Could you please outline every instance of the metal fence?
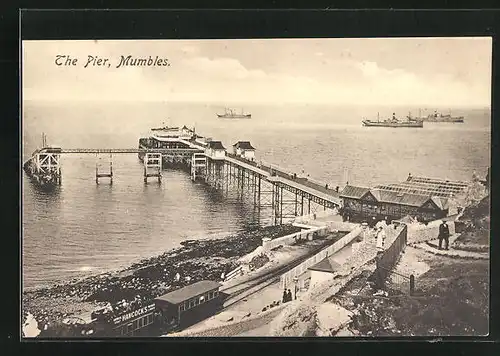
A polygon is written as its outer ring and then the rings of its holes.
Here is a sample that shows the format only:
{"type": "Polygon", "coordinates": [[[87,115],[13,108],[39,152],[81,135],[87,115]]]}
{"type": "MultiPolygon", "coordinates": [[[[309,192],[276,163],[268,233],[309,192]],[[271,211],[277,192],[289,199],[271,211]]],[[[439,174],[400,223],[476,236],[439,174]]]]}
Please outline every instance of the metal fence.
{"type": "Polygon", "coordinates": [[[397,272],[393,270],[389,270],[383,267],[379,267],[378,270],[384,272],[383,274],[386,278],[385,282],[389,281],[393,285],[397,286],[397,289],[406,294],[413,295],[415,288],[415,278],[413,274],[409,275],[405,275],[397,272]]]}
{"type": "Polygon", "coordinates": [[[393,269],[399,260],[402,252],[405,250],[407,242],[408,230],[407,226],[405,224],[402,229],[389,247],[383,252],[378,255],[376,259],[376,264],[377,266],[374,275],[375,282],[379,288],[382,288],[385,282],[390,278],[392,282],[399,285],[403,291],[408,291],[411,296],[413,294],[415,286],[415,279],[413,275],[407,276],[397,272],[393,271],[393,269]]]}

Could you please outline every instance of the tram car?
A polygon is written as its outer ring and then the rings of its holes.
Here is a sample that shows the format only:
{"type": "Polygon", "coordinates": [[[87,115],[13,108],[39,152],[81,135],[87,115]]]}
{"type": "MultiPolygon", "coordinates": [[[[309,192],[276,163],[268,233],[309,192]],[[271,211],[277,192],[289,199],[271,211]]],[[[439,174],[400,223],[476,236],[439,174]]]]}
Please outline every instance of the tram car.
{"type": "Polygon", "coordinates": [[[94,326],[96,336],[115,337],[126,336],[124,337],[135,336],[147,336],[151,334],[159,317],[158,313],[153,302],[143,303],[129,303],[119,302],[114,306],[101,309],[92,313],[92,323],[94,326]]]}
{"type": "Polygon", "coordinates": [[[165,294],[151,301],[143,301],[138,296],[135,300],[128,302],[122,301],[114,305],[106,307],[92,313],[91,318],[95,336],[113,337],[158,336],[166,333],[179,331],[215,314],[222,309],[223,303],[227,295],[219,291],[221,284],[215,281],[203,280],[165,294]]]}
{"type": "Polygon", "coordinates": [[[160,313],[159,322],[159,327],[162,333],[179,331],[213,315],[222,309],[224,301],[227,295],[219,291],[221,284],[215,281],[203,280],[155,298],[156,310],[160,313]]]}

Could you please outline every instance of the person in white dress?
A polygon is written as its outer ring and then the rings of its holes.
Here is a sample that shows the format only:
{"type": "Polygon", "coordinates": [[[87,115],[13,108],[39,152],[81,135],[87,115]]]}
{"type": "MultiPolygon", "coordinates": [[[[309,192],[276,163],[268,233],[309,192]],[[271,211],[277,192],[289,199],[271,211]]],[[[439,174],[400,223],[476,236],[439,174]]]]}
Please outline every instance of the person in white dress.
{"type": "Polygon", "coordinates": [[[384,247],[385,243],[386,235],[384,228],[381,226],[379,226],[378,229],[376,237],[376,247],[378,251],[384,251],[384,247]]]}

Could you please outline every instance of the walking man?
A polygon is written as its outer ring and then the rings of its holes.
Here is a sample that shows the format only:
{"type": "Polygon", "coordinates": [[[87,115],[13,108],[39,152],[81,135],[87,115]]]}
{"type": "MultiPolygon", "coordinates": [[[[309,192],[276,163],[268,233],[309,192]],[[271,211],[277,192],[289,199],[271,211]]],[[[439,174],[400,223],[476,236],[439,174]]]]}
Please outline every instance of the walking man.
{"type": "Polygon", "coordinates": [[[439,233],[438,237],[439,241],[439,250],[443,249],[442,248],[442,243],[444,239],[445,245],[445,250],[448,250],[449,248],[449,237],[450,233],[449,232],[449,228],[445,220],[444,222],[444,219],[439,227],[439,233]]]}

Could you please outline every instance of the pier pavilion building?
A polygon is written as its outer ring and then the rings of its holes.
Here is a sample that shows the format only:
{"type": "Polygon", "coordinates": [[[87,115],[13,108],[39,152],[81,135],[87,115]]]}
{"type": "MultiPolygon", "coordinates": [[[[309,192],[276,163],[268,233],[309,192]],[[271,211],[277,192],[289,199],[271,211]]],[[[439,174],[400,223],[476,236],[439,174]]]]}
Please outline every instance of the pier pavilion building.
{"type": "Polygon", "coordinates": [[[255,149],[251,144],[249,141],[239,141],[233,145],[233,154],[247,160],[254,160],[255,158],[255,149]]]}
{"type": "Polygon", "coordinates": [[[209,156],[214,159],[224,159],[226,155],[226,150],[221,141],[209,141],[205,153],[209,156]]]}
{"type": "MultiPolygon", "coordinates": [[[[340,194],[343,205],[342,212],[344,216],[349,216],[350,220],[358,221],[370,219],[374,217],[378,220],[387,218],[391,220],[396,220],[408,215],[415,217],[418,221],[427,222],[446,217],[449,212],[449,202],[444,193],[439,195],[434,192],[425,192],[422,190],[416,190],[420,193],[412,192],[416,189],[406,187],[388,186],[378,186],[374,188],[370,188],[347,185],[340,194]]],[[[447,193],[448,197],[454,194],[447,193]]]]}

